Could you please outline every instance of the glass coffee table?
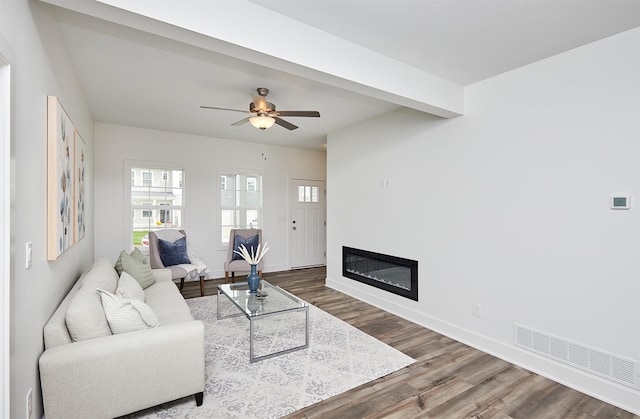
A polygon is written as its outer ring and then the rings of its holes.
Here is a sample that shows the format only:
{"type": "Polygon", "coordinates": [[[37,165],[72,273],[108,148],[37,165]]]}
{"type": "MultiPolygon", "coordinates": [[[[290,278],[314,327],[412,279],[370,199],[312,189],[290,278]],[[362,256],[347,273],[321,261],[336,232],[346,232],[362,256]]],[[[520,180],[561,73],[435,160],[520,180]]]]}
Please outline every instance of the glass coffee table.
{"type": "Polygon", "coordinates": [[[246,283],[235,283],[218,285],[217,312],[217,320],[245,315],[250,323],[250,359],[251,363],[299,350],[309,348],[309,307],[304,301],[279,287],[273,285],[266,281],[262,280],[258,294],[251,294],[246,283]],[[293,322],[297,316],[292,316],[292,313],[304,312],[304,345],[294,346],[256,357],[254,351],[256,329],[256,322],[275,316],[289,316],[293,322]],[[221,312],[221,300],[231,301],[239,311],[224,316],[221,312]],[[223,294],[227,298],[222,298],[223,294]]]}

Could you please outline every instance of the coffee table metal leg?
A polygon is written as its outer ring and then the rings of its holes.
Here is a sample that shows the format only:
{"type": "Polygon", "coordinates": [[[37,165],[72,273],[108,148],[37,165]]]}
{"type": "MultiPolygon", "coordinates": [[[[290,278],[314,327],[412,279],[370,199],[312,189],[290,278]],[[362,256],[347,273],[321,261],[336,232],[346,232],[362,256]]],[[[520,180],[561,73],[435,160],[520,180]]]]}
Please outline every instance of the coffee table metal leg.
{"type": "MultiPolygon", "coordinates": [[[[243,313],[239,311],[233,314],[229,314],[224,316],[221,314],[220,307],[220,303],[221,297],[225,294],[222,294],[220,290],[218,290],[218,294],[216,300],[216,314],[217,320],[220,320],[234,317],[238,317],[244,315],[243,313]]],[[[229,303],[231,303],[230,300],[229,303]]]]}
{"type": "Polygon", "coordinates": [[[221,319],[220,308],[220,304],[221,292],[218,288],[216,302],[216,312],[217,320],[219,320],[221,319]]]}
{"type": "Polygon", "coordinates": [[[308,348],[309,344],[309,313],[308,306],[307,309],[305,311],[305,344],[304,348],[308,348]]]}
{"type": "Polygon", "coordinates": [[[250,317],[250,363],[254,363],[255,362],[254,349],[254,319],[250,317]]]}
{"type": "Polygon", "coordinates": [[[282,355],[299,350],[305,349],[309,347],[309,313],[308,306],[294,311],[304,311],[305,315],[305,344],[269,354],[261,356],[255,356],[254,351],[254,321],[275,315],[284,315],[287,313],[275,313],[257,318],[250,317],[250,363],[253,363],[277,356],[282,355]]]}

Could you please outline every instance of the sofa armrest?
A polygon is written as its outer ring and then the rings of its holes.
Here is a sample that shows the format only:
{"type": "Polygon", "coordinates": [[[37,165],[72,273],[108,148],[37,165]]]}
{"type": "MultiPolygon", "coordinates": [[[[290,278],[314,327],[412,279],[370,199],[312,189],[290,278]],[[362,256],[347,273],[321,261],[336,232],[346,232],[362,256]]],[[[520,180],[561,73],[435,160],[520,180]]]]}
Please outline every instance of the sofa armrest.
{"type": "Polygon", "coordinates": [[[165,281],[172,281],[172,273],[170,269],[166,268],[162,268],[158,269],[152,269],[152,273],[154,278],[156,282],[165,281]]]}
{"type": "Polygon", "coordinates": [[[44,406],[47,419],[78,417],[112,418],[204,391],[204,325],[200,320],[133,332],[97,338],[59,346],[46,350],[39,359],[44,406]]]}

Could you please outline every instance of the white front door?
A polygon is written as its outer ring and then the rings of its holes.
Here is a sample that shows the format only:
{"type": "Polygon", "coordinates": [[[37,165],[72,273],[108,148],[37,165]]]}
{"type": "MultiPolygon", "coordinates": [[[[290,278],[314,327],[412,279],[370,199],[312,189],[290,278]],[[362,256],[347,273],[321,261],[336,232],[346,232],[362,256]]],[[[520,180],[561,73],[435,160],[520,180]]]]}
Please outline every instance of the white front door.
{"type": "Polygon", "coordinates": [[[326,224],[325,215],[326,209],[325,196],[325,181],[291,179],[291,215],[290,224],[291,268],[299,268],[324,265],[326,261],[326,224]]]}

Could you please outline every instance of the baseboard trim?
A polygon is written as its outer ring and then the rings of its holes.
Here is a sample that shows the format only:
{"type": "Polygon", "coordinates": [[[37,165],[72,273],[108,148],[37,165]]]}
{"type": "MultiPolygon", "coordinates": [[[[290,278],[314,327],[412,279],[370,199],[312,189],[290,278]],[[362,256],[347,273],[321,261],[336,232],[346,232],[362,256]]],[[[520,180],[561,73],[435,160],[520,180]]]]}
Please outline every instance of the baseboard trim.
{"type": "Polygon", "coordinates": [[[612,405],[619,407],[640,416],[640,393],[626,386],[609,381],[572,367],[523,349],[514,346],[512,342],[502,342],[417,311],[390,300],[347,284],[343,281],[327,277],[326,286],[379,308],[438,333],[525,369],[612,405]]]}

